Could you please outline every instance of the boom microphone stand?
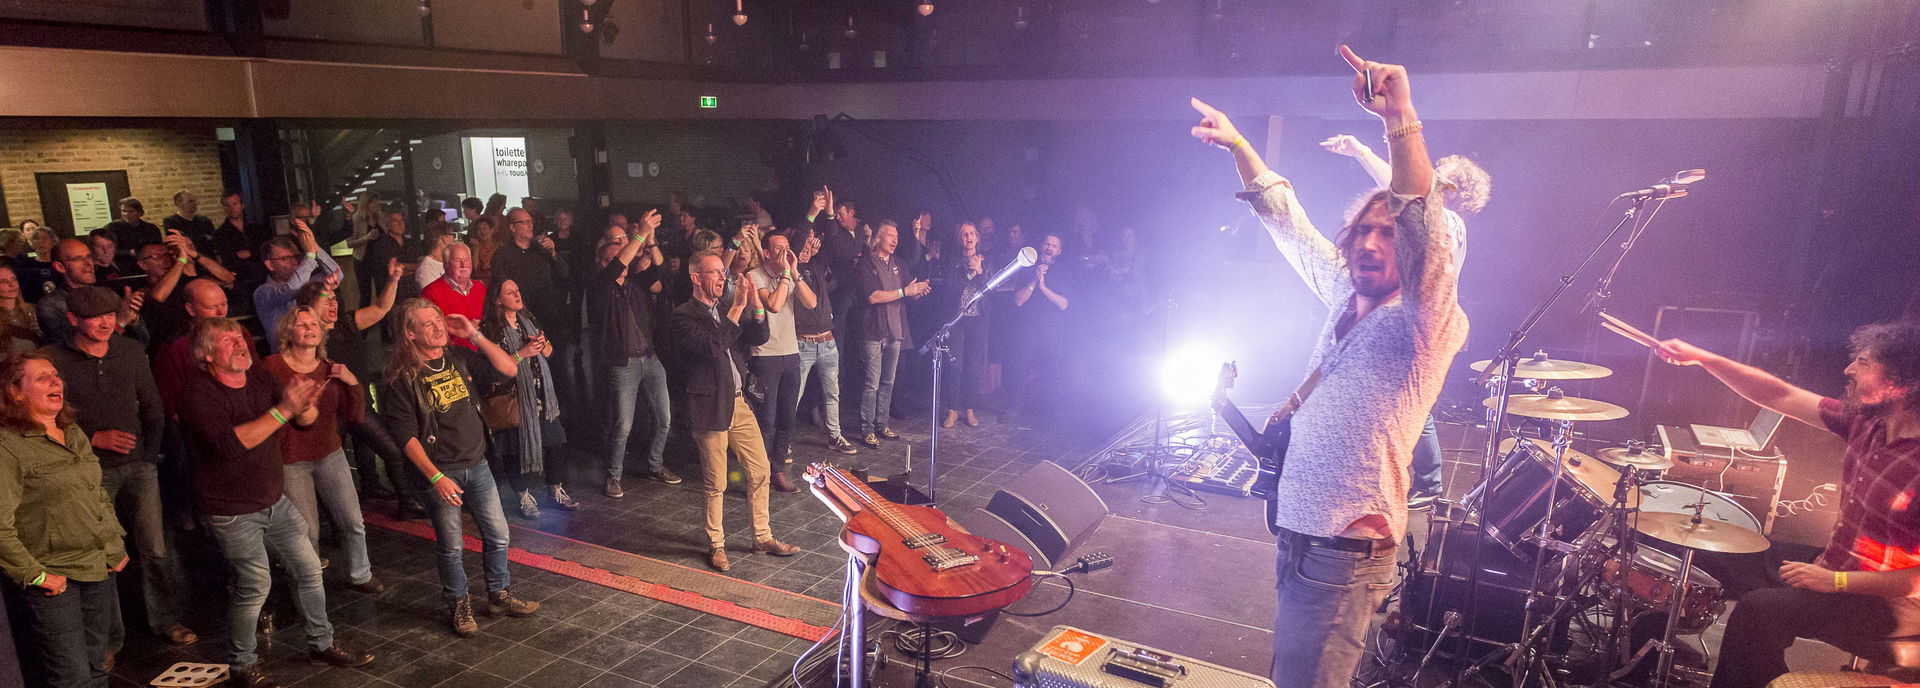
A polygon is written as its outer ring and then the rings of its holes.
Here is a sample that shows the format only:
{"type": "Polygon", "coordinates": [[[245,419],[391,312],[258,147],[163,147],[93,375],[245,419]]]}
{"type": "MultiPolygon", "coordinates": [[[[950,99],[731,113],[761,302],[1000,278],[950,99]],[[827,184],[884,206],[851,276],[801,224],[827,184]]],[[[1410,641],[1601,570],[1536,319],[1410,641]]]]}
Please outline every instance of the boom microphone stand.
{"type": "Polygon", "coordinates": [[[971,309],[997,287],[1023,268],[1033,266],[1039,257],[1033,247],[1023,247],[1013,260],[961,305],[955,315],[924,343],[920,350],[922,355],[932,355],[932,368],[930,438],[927,460],[928,471],[927,494],[930,506],[938,504],[937,481],[940,426],[940,391],[943,363],[950,356],[947,341],[953,328],[970,314],[971,309]]]}

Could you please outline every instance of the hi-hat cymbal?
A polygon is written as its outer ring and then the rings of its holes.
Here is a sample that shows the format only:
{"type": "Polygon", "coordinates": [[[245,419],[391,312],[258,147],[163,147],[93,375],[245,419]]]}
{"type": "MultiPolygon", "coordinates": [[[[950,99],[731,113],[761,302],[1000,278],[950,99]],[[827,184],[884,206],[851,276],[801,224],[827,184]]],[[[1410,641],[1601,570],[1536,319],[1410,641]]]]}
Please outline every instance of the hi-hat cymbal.
{"type": "MultiPolygon", "coordinates": [[[[1519,378],[1572,380],[1605,378],[1611,375],[1613,371],[1607,367],[1574,361],[1542,358],[1523,358],[1516,363],[1513,376],[1519,378]]],[[[1470,368],[1476,372],[1484,372],[1493,361],[1483,360],[1470,364],[1470,368]]]]}
{"type": "Polygon", "coordinates": [[[1666,470],[1674,465],[1672,460],[1661,455],[1643,450],[1636,452],[1626,447],[1610,447],[1597,450],[1593,456],[1611,465],[1622,467],[1631,466],[1640,470],[1666,470]]]}
{"type": "MultiPolygon", "coordinates": [[[[1615,420],[1630,415],[1627,409],[1607,402],[1579,398],[1537,394],[1523,394],[1510,396],[1507,410],[1509,414],[1552,420],[1593,421],[1615,420]]],[[[1496,406],[1497,396],[1483,400],[1483,405],[1490,409],[1496,406]]]]}
{"type": "MultiPolygon", "coordinates": [[[[1614,494],[1615,485],[1620,479],[1620,472],[1575,449],[1568,448],[1563,459],[1566,473],[1585,486],[1598,496],[1608,497],[1614,494]]],[[[1555,449],[1550,441],[1536,438],[1525,439],[1540,451],[1536,456],[1544,457],[1543,464],[1550,470],[1555,449]]],[[[1503,456],[1512,451],[1516,438],[1506,438],[1499,445],[1499,451],[1503,456]]],[[[1628,508],[1639,508],[1640,494],[1635,490],[1628,494],[1628,508]]]]}
{"type": "Polygon", "coordinates": [[[1684,547],[1705,551],[1738,554],[1759,552],[1770,548],[1769,540],[1757,532],[1740,526],[1709,519],[1694,523],[1692,513],[1642,512],[1638,513],[1634,526],[1641,534],[1684,547]]]}

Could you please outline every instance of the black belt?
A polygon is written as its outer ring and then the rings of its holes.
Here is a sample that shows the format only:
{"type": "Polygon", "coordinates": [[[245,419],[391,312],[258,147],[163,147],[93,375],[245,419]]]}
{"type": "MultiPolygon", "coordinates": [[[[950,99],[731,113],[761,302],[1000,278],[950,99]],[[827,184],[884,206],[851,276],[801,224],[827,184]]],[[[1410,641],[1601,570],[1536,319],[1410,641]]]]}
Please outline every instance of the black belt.
{"type": "Polygon", "coordinates": [[[1294,533],[1304,546],[1325,548],[1341,551],[1359,553],[1371,556],[1392,551],[1398,545],[1394,539],[1360,539],[1356,538],[1311,536],[1294,533]]]}

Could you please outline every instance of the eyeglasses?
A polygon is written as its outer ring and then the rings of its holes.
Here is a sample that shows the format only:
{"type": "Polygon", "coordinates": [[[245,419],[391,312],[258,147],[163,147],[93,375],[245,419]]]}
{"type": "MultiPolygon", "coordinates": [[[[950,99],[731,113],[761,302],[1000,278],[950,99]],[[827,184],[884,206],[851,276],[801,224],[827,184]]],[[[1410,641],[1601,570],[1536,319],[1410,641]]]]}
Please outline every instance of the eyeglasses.
{"type": "Polygon", "coordinates": [[[270,262],[276,262],[293,261],[298,259],[298,255],[282,255],[265,259],[270,262]]]}
{"type": "Polygon", "coordinates": [[[714,269],[712,270],[698,270],[692,271],[692,274],[700,275],[703,274],[723,274],[727,271],[724,269],[714,269]]]}

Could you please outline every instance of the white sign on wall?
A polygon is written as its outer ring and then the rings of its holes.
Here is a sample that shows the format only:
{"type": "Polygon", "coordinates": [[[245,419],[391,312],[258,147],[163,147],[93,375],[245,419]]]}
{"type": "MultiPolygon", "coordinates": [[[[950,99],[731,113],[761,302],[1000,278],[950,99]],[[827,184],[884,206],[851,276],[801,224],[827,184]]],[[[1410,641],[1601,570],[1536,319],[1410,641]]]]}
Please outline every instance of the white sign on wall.
{"type": "Polygon", "coordinates": [[[528,158],[525,137],[465,137],[463,149],[466,158],[467,186],[471,195],[484,199],[495,193],[506,195],[509,207],[518,205],[523,197],[530,196],[528,178],[528,158]]]}
{"type": "Polygon", "coordinates": [[[91,183],[66,184],[69,206],[76,234],[85,235],[96,229],[115,221],[115,201],[110,197],[106,182],[93,182],[91,183]]]}

